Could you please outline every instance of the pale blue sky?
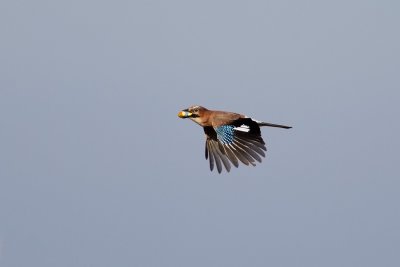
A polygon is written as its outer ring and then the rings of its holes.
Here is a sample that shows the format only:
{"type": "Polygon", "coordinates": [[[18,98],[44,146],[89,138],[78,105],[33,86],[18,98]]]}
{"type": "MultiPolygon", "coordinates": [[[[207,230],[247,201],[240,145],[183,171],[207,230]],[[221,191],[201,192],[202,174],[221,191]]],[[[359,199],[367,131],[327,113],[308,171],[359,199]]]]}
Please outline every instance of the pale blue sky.
{"type": "Polygon", "coordinates": [[[400,266],[400,178],[399,164],[400,34],[400,1],[384,1],[175,1],[50,1],[2,0],[0,7],[0,267],[36,266],[40,267],[103,266],[206,266],[345,267],[400,266]],[[204,157],[204,135],[201,128],[188,120],[179,119],[176,112],[194,103],[210,108],[239,112],[260,120],[295,126],[290,130],[263,128],[262,132],[269,148],[266,160],[254,168],[242,166],[228,174],[211,173],[204,157]]]}

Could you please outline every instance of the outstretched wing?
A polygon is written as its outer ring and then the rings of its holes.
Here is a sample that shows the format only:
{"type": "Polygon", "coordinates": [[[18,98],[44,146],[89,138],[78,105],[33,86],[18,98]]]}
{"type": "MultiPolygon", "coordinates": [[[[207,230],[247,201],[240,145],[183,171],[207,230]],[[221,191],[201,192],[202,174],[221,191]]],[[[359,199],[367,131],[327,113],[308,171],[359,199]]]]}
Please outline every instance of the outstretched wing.
{"type": "Polygon", "coordinates": [[[236,167],[238,167],[239,161],[246,165],[252,164],[251,165],[255,166],[255,161],[261,162],[262,161],[261,157],[265,157],[266,146],[261,136],[261,132],[258,123],[249,118],[241,118],[232,122],[228,125],[223,125],[216,127],[204,127],[204,131],[207,137],[206,141],[205,154],[206,159],[209,159],[211,172],[216,164],[219,174],[222,170],[222,164],[225,168],[229,173],[231,167],[230,162],[236,167]]]}

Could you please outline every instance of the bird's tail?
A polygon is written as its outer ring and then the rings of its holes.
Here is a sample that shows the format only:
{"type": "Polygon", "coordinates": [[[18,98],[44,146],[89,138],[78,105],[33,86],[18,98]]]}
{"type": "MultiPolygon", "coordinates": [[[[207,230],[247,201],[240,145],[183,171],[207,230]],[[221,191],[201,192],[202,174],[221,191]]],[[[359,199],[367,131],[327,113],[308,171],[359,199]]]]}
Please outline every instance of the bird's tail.
{"type": "Polygon", "coordinates": [[[293,128],[291,126],[287,126],[283,125],[275,124],[265,122],[261,122],[257,121],[258,125],[261,126],[275,127],[287,129],[293,128]]]}

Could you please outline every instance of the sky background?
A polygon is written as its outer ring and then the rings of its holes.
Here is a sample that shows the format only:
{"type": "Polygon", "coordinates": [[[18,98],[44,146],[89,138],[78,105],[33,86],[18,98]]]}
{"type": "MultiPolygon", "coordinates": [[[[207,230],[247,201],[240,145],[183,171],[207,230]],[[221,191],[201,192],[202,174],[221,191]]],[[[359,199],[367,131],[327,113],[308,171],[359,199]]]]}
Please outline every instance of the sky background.
{"type": "Polygon", "coordinates": [[[400,266],[400,177],[399,164],[400,66],[400,1],[379,0],[297,1],[290,0],[254,1],[131,1],[76,0],[62,1],[1,0],[0,8],[0,267],[158,266],[231,267],[247,266],[306,267],[400,266]],[[262,133],[269,147],[266,159],[254,168],[242,165],[222,174],[210,171],[204,156],[204,131],[191,121],[178,119],[176,112],[193,104],[203,105],[207,108],[239,112],[263,121],[292,125],[293,129],[262,128],[262,133]]]}

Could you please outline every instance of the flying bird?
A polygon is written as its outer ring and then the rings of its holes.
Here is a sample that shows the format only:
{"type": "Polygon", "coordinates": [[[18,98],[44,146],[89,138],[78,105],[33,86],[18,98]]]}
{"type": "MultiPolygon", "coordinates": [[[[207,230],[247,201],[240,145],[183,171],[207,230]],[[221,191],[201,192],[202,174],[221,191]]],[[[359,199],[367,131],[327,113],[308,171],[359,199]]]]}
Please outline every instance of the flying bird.
{"type": "Polygon", "coordinates": [[[222,173],[222,164],[228,173],[231,168],[231,163],[237,168],[239,164],[239,161],[246,165],[250,165],[255,166],[256,161],[261,162],[267,150],[265,143],[261,135],[260,126],[267,126],[288,129],[293,127],[282,125],[269,123],[255,120],[244,115],[236,113],[223,111],[209,110],[201,106],[196,105],[183,110],[178,113],[179,118],[188,118],[203,127],[206,136],[205,151],[205,158],[209,160],[210,171],[213,171],[215,164],[219,173],[222,173]]]}

